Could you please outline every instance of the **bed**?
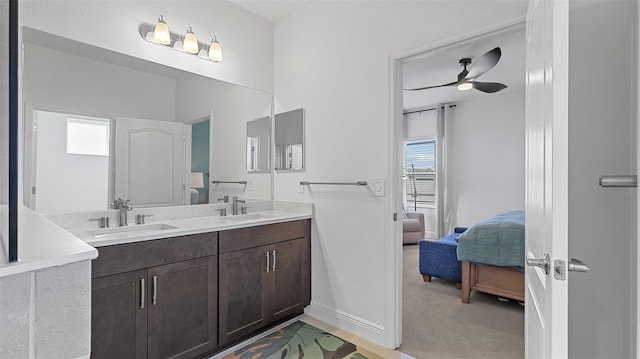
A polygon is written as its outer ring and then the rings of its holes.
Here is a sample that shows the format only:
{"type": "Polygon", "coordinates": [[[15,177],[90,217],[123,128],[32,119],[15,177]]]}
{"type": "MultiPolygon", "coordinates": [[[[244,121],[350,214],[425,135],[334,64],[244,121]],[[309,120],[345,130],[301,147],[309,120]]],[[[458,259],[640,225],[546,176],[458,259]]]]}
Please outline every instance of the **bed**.
{"type": "Polygon", "coordinates": [[[524,211],[512,211],[499,214],[488,219],[475,224],[458,237],[457,257],[462,263],[462,303],[468,303],[471,291],[474,290],[524,302],[524,211]]]}

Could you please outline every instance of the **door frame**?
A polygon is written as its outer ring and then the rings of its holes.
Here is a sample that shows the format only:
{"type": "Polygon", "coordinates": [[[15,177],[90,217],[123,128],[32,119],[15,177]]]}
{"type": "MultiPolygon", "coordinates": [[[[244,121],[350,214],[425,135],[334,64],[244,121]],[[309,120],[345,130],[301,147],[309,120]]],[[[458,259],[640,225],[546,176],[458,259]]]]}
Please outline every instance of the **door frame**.
{"type": "Polygon", "coordinates": [[[438,55],[449,51],[454,48],[461,47],[478,40],[524,30],[526,17],[524,13],[522,16],[479,28],[407,51],[389,55],[389,99],[388,134],[389,152],[388,164],[389,194],[386,198],[385,213],[386,218],[392,219],[386,229],[386,238],[392,239],[385,242],[385,323],[387,323],[385,333],[385,345],[390,348],[398,348],[402,342],[402,270],[403,262],[402,230],[401,221],[396,221],[402,209],[402,181],[399,175],[402,168],[402,152],[399,147],[403,142],[403,67],[405,63],[438,55]]]}

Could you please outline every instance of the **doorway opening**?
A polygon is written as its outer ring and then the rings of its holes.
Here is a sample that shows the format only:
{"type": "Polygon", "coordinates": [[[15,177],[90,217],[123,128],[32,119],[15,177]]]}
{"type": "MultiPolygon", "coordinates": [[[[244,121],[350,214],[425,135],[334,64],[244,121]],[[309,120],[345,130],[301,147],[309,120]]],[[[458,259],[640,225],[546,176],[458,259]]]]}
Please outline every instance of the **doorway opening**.
{"type": "Polygon", "coordinates": [[[207,185],[209,183],[210,155],[210,117],[206,116],[191,123],[191,161],[190,165],[191,179],[190,189],[191,197],[190,204],[205,204],[209,203],[209,189],[207,185]]]}
{"type": "MultiPolygon", "coordinates": [[[[402,98],[403,115],[396,139],[398,157],[401,157],[400,186],[403,209],[412,211],[421,210],[424,217],[424,238],[431,242],[455,232],[458,227],[466,227],[503,212],[524,209],[525,170],[524,165],[524,26],[520,24],[402,59],[403,88],[429,88],[416,91],[403,91],[402,98]],[[500,61],[477,81],[506,84],[507,88],[494,92],[486,92],[473,87],[470,91],[461,91],[455,86],[457,77],[470,57],[472,66],[475,60],[496,47],[502,50],[500,61]],[[421,159],[433,159],[418,166],[419,160],[411,158],[411,150],[431,142],[434,151],[431,155],[426,147],[421,150],[421,159]],[[418,183],[420,176],[424,177],[422,189],[418,183]]],[[[459,279],[430,276],[427,283],[420,270],[420,262],[427,254],[422,252],[420,241],[405,243],[403,233],[401,285],[402,296],[402,343],[399,350],[415,357],[477,356],[479,352],[491,357],[524,357],[524,312],[521,303],[492,295],[473,292],[470,304],[461,303],[461,292],[455,285],[459,279]]]]}

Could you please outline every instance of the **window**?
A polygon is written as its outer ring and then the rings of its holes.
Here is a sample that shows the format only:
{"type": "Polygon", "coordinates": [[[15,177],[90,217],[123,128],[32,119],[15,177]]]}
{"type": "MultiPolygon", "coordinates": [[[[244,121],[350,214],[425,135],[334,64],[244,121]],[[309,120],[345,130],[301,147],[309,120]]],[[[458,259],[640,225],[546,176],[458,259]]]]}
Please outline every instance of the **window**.
{"type": "Polygon", "coordinates": [[[436,192],[435,183],[435,172],[436,168],[435,155],[435,140],[423,140],[419,141],[406,142],[405,172],[406,176],[405,186],[407,202],[413,205],[426,204],[434,204],[436,192]]]}
{"type": "Polygon", "coordinates": [[[67,118],[66,137],[66,154],[109,156],[109,120],[72,118],[67,118]]]}

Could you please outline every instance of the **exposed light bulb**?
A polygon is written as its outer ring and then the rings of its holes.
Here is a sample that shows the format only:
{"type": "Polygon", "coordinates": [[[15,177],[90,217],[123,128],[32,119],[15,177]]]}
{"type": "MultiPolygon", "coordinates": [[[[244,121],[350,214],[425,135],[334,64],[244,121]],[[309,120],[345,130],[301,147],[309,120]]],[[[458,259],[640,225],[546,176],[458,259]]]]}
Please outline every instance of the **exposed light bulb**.
{"type": "Polygon", "coordinates": [[[160,44],[168,45],[171,41],[170,34],[167,24],[164,21],[161,14],[154,29],[153,36],[153,41],[160,44]]]}
{"type": "Polygon", "coordinates": [[[208,54],[209,59],[210,59],[215,62],[219,62],[223,60],[223,56],[221,46],[219,42],[217,41],[217,37],[214,36],[211,43],[208,54]]]}
{"type": "Polygon", "coordinates": [[[197,54],[199,49],[198,43],[197,39],[195,35],[192,31],[191,27],[189,27],[183,41],[183,50],[188,53],[197,54]]]}
{"type": "Polygon", "coordinates": [[[458,90],[462,91],[466,91],[471,89],[474,87],[472,82],[464,82],[457,85],[458,90]]]}

